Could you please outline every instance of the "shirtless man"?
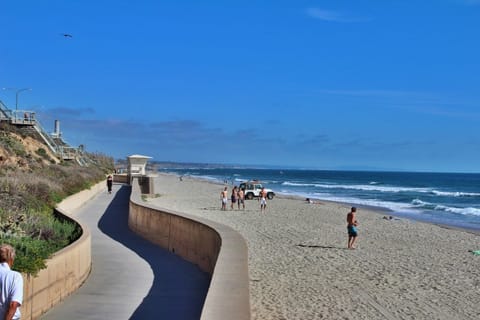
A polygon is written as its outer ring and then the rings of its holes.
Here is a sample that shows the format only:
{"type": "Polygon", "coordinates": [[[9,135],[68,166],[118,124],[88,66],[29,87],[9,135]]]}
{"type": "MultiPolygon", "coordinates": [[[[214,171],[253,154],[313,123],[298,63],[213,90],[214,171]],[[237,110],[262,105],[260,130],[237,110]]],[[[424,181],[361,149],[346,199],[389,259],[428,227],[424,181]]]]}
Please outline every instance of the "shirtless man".
{"type": "Polygon", "coordinates": [[[358,226],[358,222],[356,218],[356,207],[352,207],[350,212],[347,215],[347,221],[348,241],[348,249],[355,249],[354,245],[357,239],[358,235],[358,233],[356,227],[358,226]]]}
{"type": "Polygon", "coordinates": [[[221,193],[221,198],[220,196],[222,203],[221,210],[227,210],[226,207],[228,199],[228,189],[226,186],[223,191],[221,193]]]}
{"type": "Polygon", "coordinates": [[[267,196],[267,192],[264,187],[263,187],[260,193],[260,206],[261,212],[263,212],[265,213],[267,202],[266,200],[267,196]]]}
{"type": "Polygon", "coordinates": [[[242,203],[243,206],[243,210],[245,210],[245,197],[243,189],[239,188],[238,195],[238,208],[239,210],[242,203]]]}

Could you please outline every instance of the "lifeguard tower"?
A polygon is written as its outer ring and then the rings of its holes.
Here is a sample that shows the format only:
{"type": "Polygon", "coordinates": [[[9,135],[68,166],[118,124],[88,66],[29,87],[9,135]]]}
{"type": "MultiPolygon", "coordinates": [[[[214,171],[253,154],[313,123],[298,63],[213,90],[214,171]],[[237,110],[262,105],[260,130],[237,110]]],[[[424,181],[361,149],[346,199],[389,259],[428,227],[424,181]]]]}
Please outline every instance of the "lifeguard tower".
{"type": "Polygon", "coordinates": [[[148,156],[138,155],[132,155],[127,157],[128,161],[128,175],[131,177],[138,176],[142,176],[146,175],[146,166],[148,159],[152,158],[148,156]]]}
{"type": "Polygon", "coordinates": [[[132,155],[127,157],[128,166],[127,168],[128,176],[128,180],[131,185],[134,178],[138,178],[138,180],[142,190],[142,194],[149,194],[153,193],[154,186],[153,183],[153,177],[147,176],[146,171],[146,166],[148,161],[152,157],[141,155],[132,155]]]}

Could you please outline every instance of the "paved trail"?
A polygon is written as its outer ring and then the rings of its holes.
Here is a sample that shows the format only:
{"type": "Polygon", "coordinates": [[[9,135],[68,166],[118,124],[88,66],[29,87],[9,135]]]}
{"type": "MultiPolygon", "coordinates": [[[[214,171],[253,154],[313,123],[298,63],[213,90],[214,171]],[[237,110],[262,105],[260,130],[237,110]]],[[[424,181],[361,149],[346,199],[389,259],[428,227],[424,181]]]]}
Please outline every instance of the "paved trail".
{"type": "Polygon", "coordinates": [[[111,195],[104,191],[75,212],[75,217],[90,228],[92,235],[92,273],[82,287],[64,301],[44,315],[42,319],[64,320],[71,319],[199,319],[209,283],[209,277],[195,266],[139,237],[129,230],[127,224],[130,187],[114,184],[114,191],[111,195]]]}

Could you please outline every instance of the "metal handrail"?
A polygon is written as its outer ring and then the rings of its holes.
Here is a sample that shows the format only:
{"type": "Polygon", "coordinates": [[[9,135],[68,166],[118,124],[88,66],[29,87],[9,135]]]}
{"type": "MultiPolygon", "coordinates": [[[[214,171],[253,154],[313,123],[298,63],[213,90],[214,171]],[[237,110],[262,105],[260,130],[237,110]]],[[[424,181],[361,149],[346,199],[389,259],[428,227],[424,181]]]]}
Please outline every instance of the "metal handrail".
{"type": "Polygon", "coordinates": [[[28,110],[14,110],[16,111],[11,111],[11,118],[10,120],[12,124],[29,125],[35,125],[37,121],[35,116],[35,112],[28,110]]]}
{"type": "Polygon", "coordinates": [[[49,134],[45,132],[40,123],[40,122],[37,121],[34,126],[35,129],[43,139],[47,145],[51,150],[53,152],[56,154],[58,154],[58,147],[59,147],[55,142],[50,136],[49,134]]]}
{"type": "Polygon", "coordinates": [[[11,118],[11,111],[0,99],[0,119],[5,120],[10,120],[11,118]]]}
{"type": "Polygon", "coordinates": [[[37,132],[44,141],[51,151],[65,160],[67,159],[70,160],[76,159],[79,164],[85,163],[85,161],[79,161],[79,157],[82,153],[82,149],[78,148],[60,145],[61,144],[56,143],[52,136],[44,130],[40,123],[35,116],[35,112],[28,110],[10,110],[0,99],[0,120],[6,120],[15,125],[23,125],[32,126],[37,132]]]}

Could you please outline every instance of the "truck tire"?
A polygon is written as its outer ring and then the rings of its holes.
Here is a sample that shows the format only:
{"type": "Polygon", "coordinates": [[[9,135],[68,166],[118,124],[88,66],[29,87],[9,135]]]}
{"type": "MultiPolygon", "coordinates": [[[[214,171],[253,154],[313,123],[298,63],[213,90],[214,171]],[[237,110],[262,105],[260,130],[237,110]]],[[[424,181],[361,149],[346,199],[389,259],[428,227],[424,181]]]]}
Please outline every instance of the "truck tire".
{"type": "Polygon", "coordinates": [[[267,197],[270,201],[271,200],[274,198],[274,194],[272,192],[268,192],[270,193],[267,193],[267,197]]]}
{"type": "Polygon", "coordinates": [[[252,200],[254,196],[253,193],[250,192],[246,194],[246,198],[249,200],[252,200]]]}

